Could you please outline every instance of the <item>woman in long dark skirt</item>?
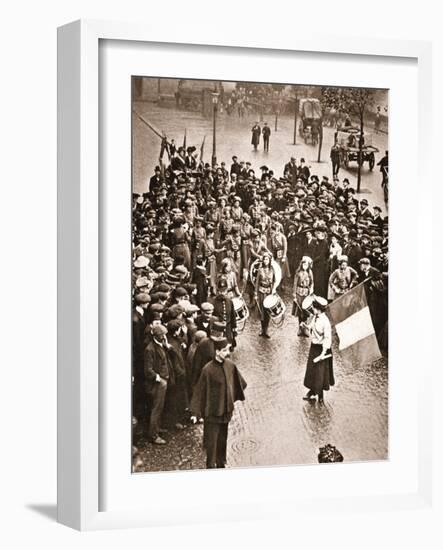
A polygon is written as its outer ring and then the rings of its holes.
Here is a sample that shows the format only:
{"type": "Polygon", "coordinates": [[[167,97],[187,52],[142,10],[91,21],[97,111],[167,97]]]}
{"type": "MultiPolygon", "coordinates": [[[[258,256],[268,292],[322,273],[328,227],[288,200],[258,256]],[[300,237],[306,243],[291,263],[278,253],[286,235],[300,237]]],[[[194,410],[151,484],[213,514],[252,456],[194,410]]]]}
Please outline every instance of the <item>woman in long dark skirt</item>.
{"type": "Polygon", "coordinates": [[[328,304],[327,300],[321,297],[313,296],[311,308],[313,315],[311,322],[305,325],[311,331],[311,345],[308,358],[304,380],[304,386],[308,388],[308,392],[302,399],[309,400],[314,399],[318,395],[318,402],[323,405],[324,399],[324,391],[328,391],[335,383],[333,371],[333,363],[331,346],[332,344],[332,334],[331,325],[329,320],[325,313],[326,308],[328,304]]]}

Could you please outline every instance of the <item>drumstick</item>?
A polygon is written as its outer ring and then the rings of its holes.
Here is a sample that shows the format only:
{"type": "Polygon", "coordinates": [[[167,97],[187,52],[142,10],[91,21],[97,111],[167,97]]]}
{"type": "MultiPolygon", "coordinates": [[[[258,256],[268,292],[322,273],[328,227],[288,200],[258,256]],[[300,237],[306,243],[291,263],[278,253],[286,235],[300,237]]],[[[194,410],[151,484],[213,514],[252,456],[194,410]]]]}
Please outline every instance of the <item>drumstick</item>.
{"type": "Polygon", "coordinates": [[[320,355],[313,359],[313,363],[317,363],[322,360],[329,359],[327,358],[332,358],[332,354],[328,354],[322,357],[321,355],[320,355]]]}

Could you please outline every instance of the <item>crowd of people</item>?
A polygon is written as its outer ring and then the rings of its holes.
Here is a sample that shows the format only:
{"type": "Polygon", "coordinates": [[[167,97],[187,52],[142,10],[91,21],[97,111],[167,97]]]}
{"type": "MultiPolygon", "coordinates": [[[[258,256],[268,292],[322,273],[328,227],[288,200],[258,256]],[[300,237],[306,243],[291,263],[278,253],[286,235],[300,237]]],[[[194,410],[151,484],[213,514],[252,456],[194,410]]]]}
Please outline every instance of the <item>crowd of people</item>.
{"type": "Polygon", "coordinates": [[[146,193],[133,195],[133,408],[138,434],[143,433],[153,444],[164,445],[167,430],[184,430],[192,418],[202,421],[200,407],[194,405],[201,397],[199,382],[203,368],[228,344],[231,351],[236,349],[238,335],[237,320],[233,300],[241,295],[261,318],[261,336],[269,338],[269,314],[263,306],[266,296],[279,292],[292,302],[292,313],[299,318],[299,338],[306,335],[307,312],[302,305],[307,296],[315,296],[321,303],[333,300],[360,283],[365,284],[369,308],[380,347],[387,350],[388,268],[388,219],[377,204],[371,207],[365,198],[358,198],[348,178],[313,175],[303,159],[292,158],[275,172],[265,165],[255,170],[250,162],[233,157],[229,166],[224,162],[214,166],[201,163],[196,147],[180,148],[172,152],[169,165],[157,166],[146,193]],[[255,277],[250,277],[253,262],[258,266],[255,277]],[[278,265],[281,277],[277,278],[273,266],[278,265]]]}

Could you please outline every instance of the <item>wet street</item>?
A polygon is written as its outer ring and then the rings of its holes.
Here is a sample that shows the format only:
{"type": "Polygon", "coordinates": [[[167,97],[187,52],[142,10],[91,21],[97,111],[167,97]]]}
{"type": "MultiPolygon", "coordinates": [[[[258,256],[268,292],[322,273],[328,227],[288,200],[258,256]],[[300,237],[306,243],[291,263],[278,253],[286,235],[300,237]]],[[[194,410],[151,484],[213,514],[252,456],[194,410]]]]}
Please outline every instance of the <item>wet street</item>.
{"type": "MultiPolygon", "coordinates": [[[[261,175],[259,167],[265,164],[274,171],[277,177],[283,176],[283,167],[293,155],[299,160],[304,158],[312,173],[332,179],[332,170],[329,156],[335,133],[332,128],[325,127],[322,147],[321,162],[317,162],[319,147],[305,144],[297,133],[296,139],[297,145],[293,145],[294,118],[289,116],[279,117],[277,133],[274,129],[275,120],[274,115],[264,119],[271,128],[270,149],[268,154],[262,150],[263,144],[261,139],[259,150],[254,152],[251,143],[251,127],[257,119],[255,115],[247,115],[243,120],[234,115],[219,114],[217,118],[217,162],[225,161],[229,171],[232,156],[237,155],[240,160],[250,161],[257,176],[261,175]]],[[[204,162],[210,162],[212,153],[212,119],[203,117],[200,113],[161,107],[151,102],[134,102],[134,110],[142,115],[160,131],[165,133],[168,139],[174,139],[177,146],[183,145],[184,130],[187,129],[187,146],[195,145],[199,152],[202,141],[205,135],[204,162]]],[[[153,175],[160,151],[160,139],[137,117],[133,114],[134,144],[135,153],[133,157],[134,192],[143,194],[147,189],[149,178],[153,175]]],[[[371,173],[366,162],[362,171],[361,194],[365,196],[371,205],[379,205],[385,212],[380,172],[377,165],[371,173]]],[[[388,136],[382,133],[374,135],[370,127],[365,133],[372,133],[372,144],[380,150],[375,154],[377,163],[388,147],[388,136]]],[[[340,179],[347,177],[356,189],[357,163],[352,162],[348,170],[341,168],[339,174],[340,179]]]]}
{"type": "MultiPolygon", "coordinates": [[[[253,311],[244,331],[238,338],[238,346],[232,357],[248,383],[245,401],[237,404],[229,429],[228,448],[228,467],[239,467],[317,463],[318,448],[328,443],[337,446],[347,462],[388,459],[388,371],[386,358],[369,365],[346,365],[341,362],[336,341],[334,345],[334,368],[336,384],[325,396],[325,406],[301,400],[306,391],[303,381],[309,348],[309,339],[297,336],[298,322],[291,314],[291,297],[288,291],[284,297],[288,308],[282,328],[271,327],[271,340],[259,338],[260,323],[253,311]]],[[[329,155],[334,130],[325,127],[321,163],[316,162],[317,148],[301,143],[297,134],[297,146],[292,145],[294,121],[291,117],[279,117],[278,132],[274,132],[274,118],[267,120],[272,130],[269,153],[252,151],[250,129],[255,117],[240,120],[222,115],[218,119],[217,146],[217,161],[225,160],[229,170],[232,155],[237,154],[241,160],[250,160],[257,174],[261,165],[266,164],[281,177],[284,165],[293,154],[298,160],[303,156],[314,174],[332,176],[329,155]]],[[[166,433],[167,446],[156,446],[142,440],[138,442],[139,462],[136,471],[160,471],[204,468],[205,459],[202,447],[202,425],[188,426],[184,431],[166,433]]],[[[183,142],[183,128],[187,127],[187,145],[195,144],[199,150],[202,139],[206,135],[204,161],[210,161],[212,150],[212,121],[194,113],[162,108],[153,103],[135,101],[134,108],[179,145],[183,142]]],[[[148,181],[158,160],[160,141],[138,118],[134,117],[134,191],[140,193],[146,191],[148,181]]],[[[384,206],[378,167],[370,173],[366,163],[363,170],[362,191],[371,205],[384,206]]],[[[374,136],[373,144],[381,150],[376,156],[376,162],[382,157],[387,146],[387,135],[374,136]]],[[[340,169],[340,178],[347,177],[356,188],[356,164],[347,171],[340,169]]]]}
{"type": "MultiPolygon", "coordinates": [[[[238,337],[238,346],[232,356],[248,384],[245,401],[238,403],[229,428],[228,449],[228,467],[238,467],[317,463],[318,447],[328,443],[337,446],[347,462],[388,459],[388,376],[387,359],[382,359],[372,364],[347,366],[341,362],[336,341],[334,348],[334,369],[336,384],[325,396],[325,406],[301,400],[306,391],[303,384],[310,339],[297,336],[298,322],[290,313],[290,296],[286,293],[285,298],[288,307],[283,328],[270,327],[271,340],[259,338],[260,324],[253,311],[243,333],[238,337]]],[[[157,446],[144,442],[139,447],[141,460],[138,471],[157,471],[204,468],[204,454],[201,447],[202,437],[202,425],[188,427],[182,432],[171,432],[164,437],[169,443],[165,446],[157,446]]]]}

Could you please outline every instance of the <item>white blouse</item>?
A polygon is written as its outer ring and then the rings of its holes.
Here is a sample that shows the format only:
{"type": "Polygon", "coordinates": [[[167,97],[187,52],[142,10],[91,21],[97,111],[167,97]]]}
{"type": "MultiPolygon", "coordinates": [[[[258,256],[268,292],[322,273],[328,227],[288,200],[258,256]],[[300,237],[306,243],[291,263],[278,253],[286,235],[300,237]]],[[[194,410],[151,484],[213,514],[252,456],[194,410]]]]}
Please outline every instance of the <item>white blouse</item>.
{"type": "Polygon", "coordinates": [[[311,324],[311,329],[312,343],[322,345],[324,351],[330,349],[332,344],[332,331],[330,321],[325,313],[321,313],[317,316],[314,316],[313,320],[311,324]]]}

